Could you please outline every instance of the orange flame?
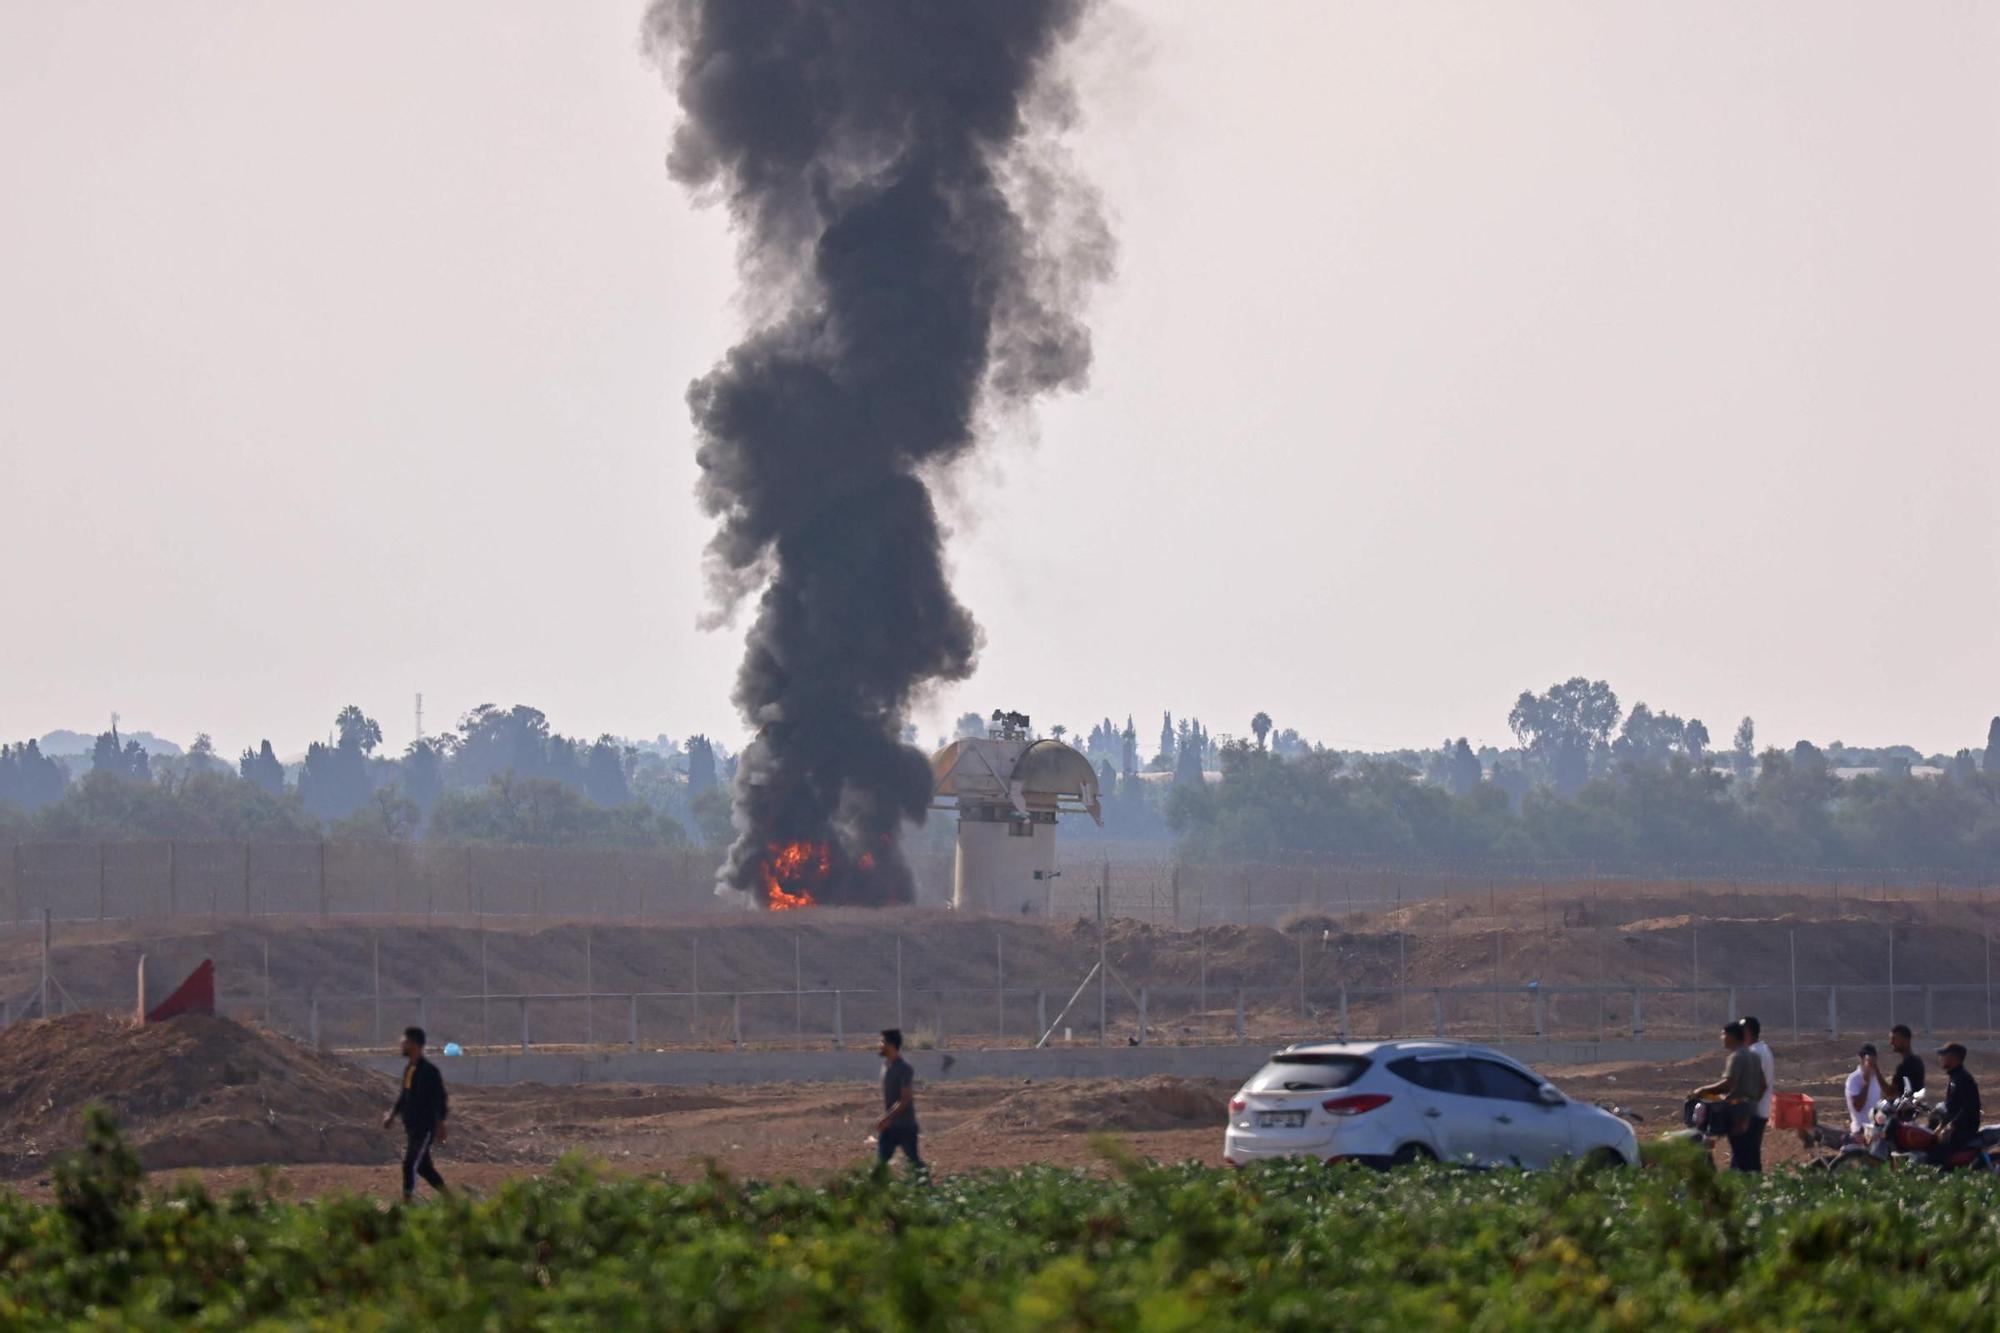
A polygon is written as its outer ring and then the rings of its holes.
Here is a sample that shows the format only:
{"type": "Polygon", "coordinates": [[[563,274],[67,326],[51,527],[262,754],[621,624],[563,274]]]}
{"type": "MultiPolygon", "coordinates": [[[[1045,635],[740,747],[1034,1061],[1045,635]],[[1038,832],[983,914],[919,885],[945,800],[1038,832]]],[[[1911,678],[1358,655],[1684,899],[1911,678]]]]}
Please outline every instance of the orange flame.
{"type": "Polygon", "coordinates": [[[787,844],[770,844],[762,868],[762,874],[768,907],[775,912],[816,906],[816,900],[808,886],[809,882],[826,878],[832,872],[832,850],[830,845],[810,842],[795,842],[787,844]]]}

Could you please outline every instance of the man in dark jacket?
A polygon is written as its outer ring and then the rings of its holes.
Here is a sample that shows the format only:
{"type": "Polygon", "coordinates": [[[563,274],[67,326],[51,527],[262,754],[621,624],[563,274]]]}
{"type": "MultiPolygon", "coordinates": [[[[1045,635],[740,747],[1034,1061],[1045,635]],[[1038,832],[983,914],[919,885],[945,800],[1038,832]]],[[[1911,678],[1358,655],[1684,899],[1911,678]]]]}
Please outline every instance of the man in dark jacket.
{"type": "Polygon", "coordinates": [[[450,1192],[432,1160],[431,1147],[444,1142],[447,1134],[448,1099],[440,1072],[425,1057],[426,1034],[420,1026],[406,1028],[400,1051],[408,1062],[402,1077],[401,1093],[383,1123],[386,1129],[399,1117],[403,1120],[407,1141],[402,1166],[402,1190],[405,1203],[413,1200],[416,1180],[420,1176],[442,1195],[450,1192]]]}
{"type": "Polygon", "coordinates": [[[1971,1144],[1980,1132],[1981,1106],[1977,1084],[1963,1064],[1967,1048],[1954,1041],[1937,1049],[1937,1053],[1947,1076],[1945,1097],[1938,1124],[1938,1145],[1932,1154],[1932,1159],[1942,1165],[1950,1153],[1971,1144]]]}

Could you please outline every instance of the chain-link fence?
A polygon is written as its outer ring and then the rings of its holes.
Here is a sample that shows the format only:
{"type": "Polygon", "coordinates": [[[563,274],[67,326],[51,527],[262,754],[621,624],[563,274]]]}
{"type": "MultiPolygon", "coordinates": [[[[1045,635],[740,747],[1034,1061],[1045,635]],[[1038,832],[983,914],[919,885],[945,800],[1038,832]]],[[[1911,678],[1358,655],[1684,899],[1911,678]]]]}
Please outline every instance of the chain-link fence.
{"type": "Polygon", "coordinates": [[[713,911],[716,856],[705,851],[641,852],[384,842],[24,842],[0,847],[0,920],[37,923],[45,909],[58,921],[284,916],[384,916],[436,918],[457,916],[646,917],[713,911]]]}

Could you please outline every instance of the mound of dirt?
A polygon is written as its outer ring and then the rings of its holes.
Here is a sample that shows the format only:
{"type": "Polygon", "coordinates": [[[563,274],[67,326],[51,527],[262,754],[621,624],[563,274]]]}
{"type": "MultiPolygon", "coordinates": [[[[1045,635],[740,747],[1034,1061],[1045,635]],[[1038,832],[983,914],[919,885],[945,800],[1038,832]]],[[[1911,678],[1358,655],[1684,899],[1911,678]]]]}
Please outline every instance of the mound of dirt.
{"type": "MultiPolygon", "coordinates": [[[[379,1164],[400,1158],[400,1135],[379,1125],[395,1093],[390,1080],[291,1040],[223,1018],[193,1014],[142,1028],[94,1013],[17,1024],[0,1032],[0,1171],[19,1173],[35,1169],[52,1153],[77,1145],[83,1109],[93,1102],[107,1107],[148,1169],[278,1163],[379,1164]]],[[[453,1156],[488,1157],[478,1129],[453,1116],[453,1156]]]]}
{"type": "Polygon", "coordinates": [[[1221,1081],[1155,1076],[1142,1079],[1030,1084],[1010,1093],[993,1105],[968,1118],[966,1123],[994,1129],[1084,1133],[1095,1132],[1149,1132],[1223,1127],[1226,1122],[1226,1106],[1235,1086],[1221,1081]]]}

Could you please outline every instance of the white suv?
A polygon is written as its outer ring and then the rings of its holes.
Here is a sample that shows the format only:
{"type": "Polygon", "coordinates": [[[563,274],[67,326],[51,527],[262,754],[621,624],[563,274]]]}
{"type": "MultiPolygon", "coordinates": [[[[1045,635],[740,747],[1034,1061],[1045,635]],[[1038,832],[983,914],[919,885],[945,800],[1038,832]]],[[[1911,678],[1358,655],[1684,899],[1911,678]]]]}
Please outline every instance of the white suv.
{"type": "Polygon", "coordinates": [[[1534,1170],[1568,1156],[1636,1166],[1639,1146],[1629,1122],[1595,1105],[1575,1102],[1521,1064],[1497,1052],[1458,1042],[1408,1040],[1404,1041],[1297,1044],[1276,1053],[1231,1100],[1223,1154],[1231,1166],[1265,1158],[1303,1156],[1388,1166],[1429,1159],[1483,1166],[1512,1165],[1534,1170]]]}

